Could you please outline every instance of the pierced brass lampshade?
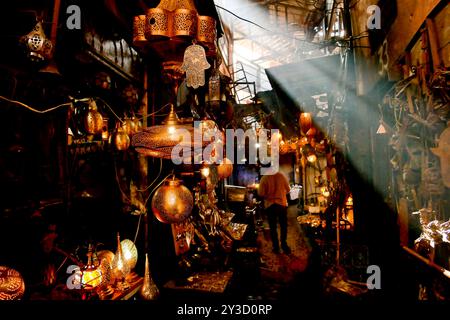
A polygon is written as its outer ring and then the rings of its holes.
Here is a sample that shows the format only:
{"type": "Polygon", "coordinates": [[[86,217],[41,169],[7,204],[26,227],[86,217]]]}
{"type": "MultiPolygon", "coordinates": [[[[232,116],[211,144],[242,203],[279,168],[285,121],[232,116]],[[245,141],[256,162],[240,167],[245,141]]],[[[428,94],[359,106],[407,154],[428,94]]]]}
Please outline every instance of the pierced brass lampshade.
{"type": "Polygon", "coordinates": [[[301,149],[302,154],[306,157],[307,160],[311,163],[315,162],[317,159],[317,154],[316,156],[315,149],[310,145],[312,144],[305,144],[301,149]]]}
{"type": "Polygon", "coordinates": [[[155,300],[159,297],[160,293],[158,288],[152,278],[149,266],[148,254],[146,252],[145,257],[145,269],[144,280],[143,285],[140,290],[140,295],[142,299],[147,300],[155,300]]]}
{"type": "Polygon", "coordinates": [[[9,268],[5,266],[0,266],[0,300],[17,300],[21,299],[24,294],[25,288],[25,284],[23,279],[20,273],[13,269],[9,268]]]}
{"type": "Polygon", "coordinates": [[[193,196],[189,189],[182,184],[182,182],[174,177],[175,178],[166,180],[164,184],[156,190],[151,203],[153,213],[158,220],[163,223],[179,223],[183,221],[191,214],[193,207],[193,196]]]}
{"type": "MultiPolygon", "coordinates": [[[[132,145],[137,152],[148,156],[167,159],[171,159],[172,151],[173,148],[178,145],[184,148],[192,149],[195,146],[193,141],[194,133],[194,128],[192,124],[185,124],[180,122],[172,104],[171,111],[164,121],[162,125],[158,125],[146,128],[132,136],[132,145]],[[190,135],[190,139],[183,139],[185,133],[190,135]]],[[[191,155],[178,155],[180,156],[184,156],[190,159],[191,155]]]]}
{"type": "Polygon", "coordinates": [[[98,286],[102,283],[102,271],[100,267],[96,267],[92,265],[87,267],[80,272],[82,272],[81,279],[81,283],[82,287],[86,290],[91,290],[98,286]]]}
{"type": "Polygon", "coordinates": [[[215,43],[217,38],[216,27],[216,20],[212,17],[199,15],[196,8],[193,0],[161,0],[157,7],[147,9],[145,16],[141,15],[134,17],[134,34],[133,41],[136,46],[144,45],[147,43],[155,43],[154,47],[161,57],[167,57],[165,48],[168,44],[160,40],[170,41],[177,38],[186,40],[195,39],[208,49],[208,54],[213,55],[215,52],[215,43]]]}
{"type": "Polygon", "coordinates": [[[126,262],[129,266],[130,270],[134,269],[136,265],[138,257],[138,254],[137,249],[133,241],[132,241],[128,239],[125,239],[121,241],[122,252],[126,262]]]}
{"type": "Polygon", "coordinates": [[[126,261],[123,253],[119,234],[117,234],[117,250],[116,252],[111,266],[112,270],[112,277],[114,281],[120,282],[124,281],[126,277],[130,272],[129,264],[126,261]]]}

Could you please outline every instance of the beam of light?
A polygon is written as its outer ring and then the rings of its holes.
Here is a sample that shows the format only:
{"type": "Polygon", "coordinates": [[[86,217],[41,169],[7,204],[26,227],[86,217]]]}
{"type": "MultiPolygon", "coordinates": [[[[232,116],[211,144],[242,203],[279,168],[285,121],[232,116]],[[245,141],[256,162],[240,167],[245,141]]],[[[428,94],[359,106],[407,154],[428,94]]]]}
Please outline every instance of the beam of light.
{"type": "MultiPolygon", "coordinates": [[[[223,8],[217,9],[223,23],[233,34],[233,63],[236,67],[237,62],[242,62],[249,82],[255,82],[257,91],[263,91],[272,89],[264,70],[273,67],[293,62],[298,62],[304,56],[324,55],[325,50],[318,44],[305,41],[306,35],[306,26],[302,26],[298,23],[281,24],[278,16],[270,15],[267,7],[253,1],[243,0],[214,0],[215,4],[223,8]],[[238,19],[235,15],[255,23],[254,24],[238,19]]],[[[311,1],[303,10],[314,10],[311,1]]],[[[297,11],[300,20],[303,11],[297,11]]],[[[320,26],[314,31],[320,32],[320,26]]],[[[322,0],[315,1],[319,4],[322,0]]],[[[324,30],[320,35],[324,36],[324,30]]],[[[310,13],[306,12],[303,17],[310,13]]]]}
{"type": "MultiPolygon", "coordinates": [[[[345,48],[341,48],[338,43],[334,49],[320,44],[328,32],[319,26],[312,29],[316,32],[312,42],[305,41],[305,27],[298,25],[279,25],[268,14],[268,8],[247,0],[215,0],[216,4],[220,5],[244,18],[259,24],[262,28],[256,26],[240,20],[218,8],[222,21],[230,30],[234,31],[234,36],[242,40],[234,42],[234,61],[246,61],[250,65],[257,65],[259,70],[289,64],[290,72],[298,74],[300,79],[304,72],[299,64],[294,62],[306,61],[311,58],[333,54],[341,54],[343,65],[341,78],[336,78],[335,70],[328,70],[328,66],[319,64],[307,64],[314,69],[314,77],[321,78],[326,82],[334,85],[333,91],[344,93],[363,91],[361,85],[365,81],[361,77],[373,78],[377,73],[376,66],[370,68],[369,64],[359,63],[357,59],[355,65],[356,71],[356,79],[347,80],[344,70],[350,63],[345,53],[345,48]],[[299,35],[297,40],[295,35],[299,35]]],[[[370,128],[374,119],[379,119],[379,114],[374,101],[364,97],[354,96],[350,99],[344,94],[342,104],[346,106],[352,106],[352,110],[347,108],[348,119],[359,122],[362,127],[370,128]]],[[[281,73],[271,73],[272,77],[277,84],[298,107],[300,106],[299,93],[296,89],[294,84],[288,81],[281,73]]],[[[346,153],[349,161],[361,176],[366,179],[372,175],[371,169],[367,168],[361,158],[361,154],[348,153],[341,149],[341,153],[346,153]]],[[[343,38],[349,33],[345,30],[337,29],[335,24],[330,32],[331,36],[343,38]]],[[[258,73],[259,77],[266,78],[266,74],[258,73]]],[[[324,132],[328,131],[326,127],[319,128],[324,132]]],[[[383,194],[381,187],[374,186],[383,194]]],[[[327,9],[329,6],[331,1],[327,1],[327,9]]],[[[313,79],[301,79],[306,82],[313,79]]]]}

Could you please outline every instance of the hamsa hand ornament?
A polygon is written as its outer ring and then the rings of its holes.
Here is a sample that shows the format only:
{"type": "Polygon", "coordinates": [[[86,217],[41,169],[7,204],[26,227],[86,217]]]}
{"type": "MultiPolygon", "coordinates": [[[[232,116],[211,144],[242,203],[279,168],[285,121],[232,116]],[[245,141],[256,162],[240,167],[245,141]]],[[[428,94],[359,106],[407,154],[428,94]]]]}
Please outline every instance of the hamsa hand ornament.
{"type": "Polygon", "coordinates": [[[181,68],[182,71],[186,72],[186,82],[187,86],[197,89],[199,87],[205,85],[205,70],[211,67],[207,60],[204,48],[201,45],[194,44],[185,49],[183,64],[182,64],[181,68]]]}

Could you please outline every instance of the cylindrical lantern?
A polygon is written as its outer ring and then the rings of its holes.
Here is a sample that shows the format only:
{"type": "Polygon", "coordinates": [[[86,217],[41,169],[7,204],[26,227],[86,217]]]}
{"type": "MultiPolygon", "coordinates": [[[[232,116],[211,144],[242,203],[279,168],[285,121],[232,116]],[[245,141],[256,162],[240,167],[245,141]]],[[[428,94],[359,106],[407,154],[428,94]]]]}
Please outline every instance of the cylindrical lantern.
{"type": "Polygon", "coordinates": [[[198,16],[197,27],[197,40],[207,45],[208,44],[214,44],[216,39],[216,21],[214,18],[207,16],[198,16]]]}
{"type": "Polygon", "coordinates": [[[300,118],[300,124],[301,132],[305,135],[312,126],[312,120],[311,113],[301,113],[300,118]]]}
{"type": "Polygon", "coordinates": [[[139,15],[134,17],[133,30],[133,45],[138,46],[144,45],[147,41],[145,35],[146,19],[146,15],[139,15]]]}
{"type": "Polygon", "coordinates": [[[89,109],[85,117],[85,119],[84,124],[86,132],[93,135],[102,133],[103,127],[103,118],[99,111],[98,112],[97,106],[94,100],[91,100],[89,104],[89,109]]]}
{"type": "Polygon", "coordinates": [[[156,8],[151,8],[147,10],[146,18],[145,33],[145,37],[149,40],[153,40],[159,37],[170,37],[172,32],[171,31],[171,19],[169,11],[164,9],[156,8]]]}
{"type": "Polygon", "coordinates": [[[151,203],[153,213],[158,220],[163,223],[178,223],[183,221],[191,214],[193,207],[193,197],[188,188],[183,185],[180,180],[174,178],[171,180],[166,180],[163,186],[156,190],[151,203]]]}
{"type": "Polygon", "coordinates": [[[173,36],[187,36],[194,37],[197,31],[197,13],[195,10],[183,9],[176,9],[173,14],[173,36]]]}

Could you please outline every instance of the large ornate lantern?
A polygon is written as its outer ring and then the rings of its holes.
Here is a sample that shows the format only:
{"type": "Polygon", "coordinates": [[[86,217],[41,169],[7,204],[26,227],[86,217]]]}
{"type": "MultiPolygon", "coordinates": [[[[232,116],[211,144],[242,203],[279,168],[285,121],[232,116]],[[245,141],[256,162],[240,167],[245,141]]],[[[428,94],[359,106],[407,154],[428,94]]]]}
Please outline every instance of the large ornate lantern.
{"type": "MultiPolygon", "coordinates": [[[[134,16],[134,28],[133,43],[137,46],[141,46],[149,42],[158,42],[161,40],[181,39],[196,40],[208,49],[208,53],[215,53],[216,27],[216,20],[211,17],[198,15],[195,5],[193,0],[161,0],[157,7],[148,9],[145,16],[145,22],[143,15],[134,16]]],[[[159,42],[155,47],[162,57],[166,57],[164,51],[166,46],[159,42]]]]}
{"type": "Polygon", "coordinates": [[[163,223],[179,223],[183,221],[191,214],[193,207],[193,196],[189,189],[183,185],[181,181],[174,177],[164,182],[163,186],[156,190],[151,203],[153,213],[158,220],[163,223]]]}

